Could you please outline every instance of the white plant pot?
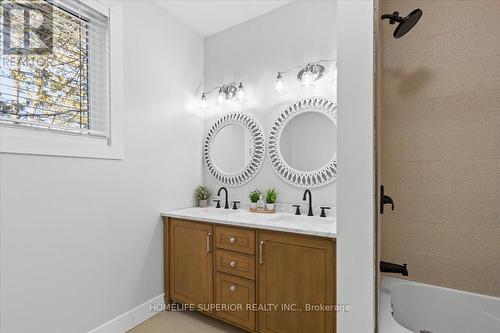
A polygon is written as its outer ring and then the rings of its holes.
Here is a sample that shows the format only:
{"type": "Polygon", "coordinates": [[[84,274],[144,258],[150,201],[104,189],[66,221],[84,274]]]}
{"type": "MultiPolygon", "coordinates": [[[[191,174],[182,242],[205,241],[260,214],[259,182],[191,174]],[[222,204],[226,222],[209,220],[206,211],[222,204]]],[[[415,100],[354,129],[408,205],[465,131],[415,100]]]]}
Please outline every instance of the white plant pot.
{"type": "Polygon", "coordinates": [[[270,211],[274,211],[275,204],[267,204],[266,202],[266,210],[270,211]]]}
{"type": "Polygon", "coordinates": [[[250,208],[255,210],[256,208],[257,210],[257,203],[252,203],[251,201],[250,206],[250,208]]]}
{"type": "Polygon", "coordinates": [[[207,207],[208,205],[208,200],[199,200],[199,207],[207,207]]]}

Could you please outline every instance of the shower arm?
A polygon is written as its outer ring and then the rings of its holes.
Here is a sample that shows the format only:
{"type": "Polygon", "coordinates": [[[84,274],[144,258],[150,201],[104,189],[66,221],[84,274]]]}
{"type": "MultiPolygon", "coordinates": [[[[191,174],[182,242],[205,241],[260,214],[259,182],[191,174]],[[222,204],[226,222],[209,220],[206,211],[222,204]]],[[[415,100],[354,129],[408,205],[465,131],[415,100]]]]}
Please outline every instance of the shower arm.
{"type": "Polygon", "coordinates": [[[397,12],[393,12],[393,14],[385,14],[381,16],[381,19],[389,19],[389,23],[391,24],[395,24],[397,22],[399,23],[403,21],[403,18],[399,16],[399,12],[395,11],[397,12]]]}

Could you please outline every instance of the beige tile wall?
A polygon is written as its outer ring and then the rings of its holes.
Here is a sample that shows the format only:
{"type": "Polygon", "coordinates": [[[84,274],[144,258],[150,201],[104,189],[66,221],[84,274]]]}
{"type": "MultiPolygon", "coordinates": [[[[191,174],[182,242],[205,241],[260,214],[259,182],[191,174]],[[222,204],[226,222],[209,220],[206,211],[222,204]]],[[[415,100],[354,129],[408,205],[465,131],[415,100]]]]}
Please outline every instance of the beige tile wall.
{"type": "Polygon", "coordinates": [[[382,177],[386,192],[394,198],[397,210],[385,213],[382,223],[382,260],[408,263],[410,279],[447,287],[500,297],[500,0],[489,1],[429,0],[381,0],[382,12],[392,13],[396,9],[405,15],[415,8],[421,8],[424,14],[417,26],[404,37],[397,40],[392,37],[394,27],[383,21],[382,166],[382,177]]]}

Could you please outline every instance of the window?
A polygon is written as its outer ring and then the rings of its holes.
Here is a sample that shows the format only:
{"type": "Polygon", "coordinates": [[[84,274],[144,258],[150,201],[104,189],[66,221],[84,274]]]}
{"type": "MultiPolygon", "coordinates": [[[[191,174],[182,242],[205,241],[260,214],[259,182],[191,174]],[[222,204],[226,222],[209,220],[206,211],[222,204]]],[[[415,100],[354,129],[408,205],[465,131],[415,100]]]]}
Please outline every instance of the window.
{"type": "Polygon", "coordinates": [[[56,133],[70,133],[110,139],[109,49],[109,17],[78,0],[39,0],[33,1],[3,0],[0,8],[2,20],[2,54],[0,74],[0,125],[28,129],[39,129],[56,133]]]}

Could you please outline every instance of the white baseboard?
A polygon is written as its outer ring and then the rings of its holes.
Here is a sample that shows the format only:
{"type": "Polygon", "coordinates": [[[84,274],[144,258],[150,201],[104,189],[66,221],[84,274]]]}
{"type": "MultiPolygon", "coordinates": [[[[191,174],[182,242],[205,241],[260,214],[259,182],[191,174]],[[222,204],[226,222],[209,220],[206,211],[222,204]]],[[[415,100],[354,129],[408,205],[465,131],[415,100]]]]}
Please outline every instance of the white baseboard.
{"type": "Polygon", "coordinates": [[[159,312],[151,310],[152,305],[164,305],[164,294],[161,294],[127,312],[92,330],[87,333],[124,333],[142,323],[157,314],[159,312]]]}

